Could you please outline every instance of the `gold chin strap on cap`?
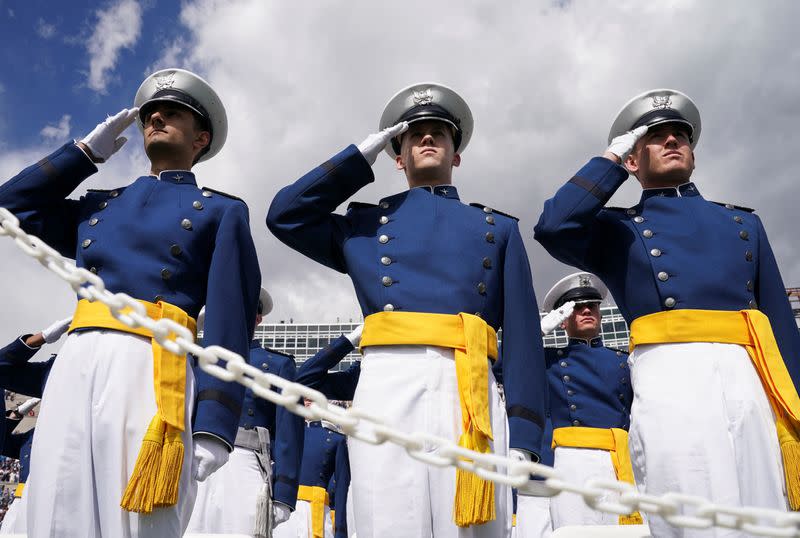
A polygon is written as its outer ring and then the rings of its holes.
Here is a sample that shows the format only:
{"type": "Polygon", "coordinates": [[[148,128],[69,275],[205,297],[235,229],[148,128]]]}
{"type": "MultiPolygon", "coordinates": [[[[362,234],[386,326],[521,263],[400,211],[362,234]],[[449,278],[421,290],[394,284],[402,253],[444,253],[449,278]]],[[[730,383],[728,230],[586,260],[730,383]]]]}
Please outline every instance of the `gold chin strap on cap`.
{"type": "MultiPolygon", "coordinates": [[[[604,450],[609,452],[617,480],[634,484],[634,476],[628,446],[628,433],[625,429],[613,428],[569,427],[555,428],[553,432],[552,448],[563,447],[604,450]]],[[[642,524],[643,520],[639,512],[634,512],[628,515],[619,515],[619,525],[635,525],[642,524]]]]}
{"type": "Polygon", "coordinates": [[[707,342],[737,344],[745,347],[758,374],[776,417],[776,427],[782,455],[788,497],[792,511],[800,509],[800,398],[783,360],[768,319],[761,311],[749,309],[738,311],[692,310],[687,309],[660,312],[640,317],[631,324],[630,345],[631,352],[639,345],[665,343],[707,342]]]}
{"type": "MultiPolygon", "coordinates": [[[[497,359],[497,338],[495,330],[479,317],[464,312],[456,315],[393,311],[371,314],[365,321],[360,347],[396,345],[423,345],[450,348],[454,350],[455,365],[462,420],[462,433],[458,442],[459,446],[482,453],[488,453],[492,451],[489,441],[493,439],[489,409],[489,368],[488,359],[497,359]]],[[[480,478],[472,472],[456,469],[456,492],[454,502],[454,522],[460,527],[486,523],[496,518],[494,491],[494,483],[480,478]]]]}
{"type": "Polygon", "coordinates": [[[325,488],[318,486],[313,486],[299,485],[297,499],[309,502],[311,506],[312,532],[313,538],[324,538],[324,531],[325,508],[329,503],[328,493],[325,488]]]}
{"type": "MultiPolygon", "coordinates": [[[[151,338],[154,364],[154,388],[157,410],[146,431],[136,462],[120,504],[127,511],[145,513],[151,513],[154,507],[176,505],[180,479],[184,455],[184,446],[181,435],[185,427],[185,406],[186,364],[185,355],[177,355],[160,346],[150,330],[142,327],[131,328],[114,318],[107,306],[99,302],[92,302],[84,299],[79,301],[69,331],[92,328],[113,330],[151,338]]],[[[141,300],[149,317],[157,320],[165,318],[170,319],[196,334],[196,321],[180,308],[165,302],[154,304],[141,300]]],[[[131,309],[123,309],[122,314],[128,313],[131,309]]]]}

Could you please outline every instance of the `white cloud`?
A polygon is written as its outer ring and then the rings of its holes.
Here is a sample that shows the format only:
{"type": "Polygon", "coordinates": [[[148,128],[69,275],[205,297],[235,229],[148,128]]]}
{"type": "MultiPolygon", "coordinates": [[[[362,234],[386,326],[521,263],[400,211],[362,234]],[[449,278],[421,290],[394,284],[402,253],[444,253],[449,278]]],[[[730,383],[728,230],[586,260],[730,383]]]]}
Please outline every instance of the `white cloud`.
{"type": "Polygon", "coordinates": [[[68,138],[70,133],[70,126],[71,116],[67,114],[62,116],[57,125],[46,125],[40,132],[42,137],[51,142],[58,141],[62,141],[68,138]]]}
{"type": "Polygon", "coordinates": [[[95,91],[105,94],[118,60],[120,52],[123,48],[131,49],[136,43],[140,35],[142,20],[142,8],[136,0],[120,0],[106,9],[96,11],[97,21],[94,31],[86,43],[86,49],[90,56],[88,86],[95,91]]]}
{"type": "Polygon", "coordinates": [[[56,25],[47,23],[44,19],[40,17],[37,21],[35,28],[37,35],[44,39],[49,39],[55,36],[56,32],[56,25]]]}

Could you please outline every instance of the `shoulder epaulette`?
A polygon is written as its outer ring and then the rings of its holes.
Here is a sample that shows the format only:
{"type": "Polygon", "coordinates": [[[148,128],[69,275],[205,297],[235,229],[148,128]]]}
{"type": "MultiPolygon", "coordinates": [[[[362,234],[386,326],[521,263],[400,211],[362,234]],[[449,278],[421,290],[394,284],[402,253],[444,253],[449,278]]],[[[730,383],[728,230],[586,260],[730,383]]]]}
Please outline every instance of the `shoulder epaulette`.
{"type": "Polygon", "coordinates": [[[113,192],[111,191],[115,189],[88,189],[87,192],[98,193],[108,193],[113,192]]]}
{"type": "Polygon", "coordinates": [[[614,351],[618,353],[622,353],[626,355],[630,354],[628,350],[611,347],[605,346],[607,350],[608,349],[614,351]]]}
{"type": "Polygon", "coordinates": [[[714,203],[721,206],[725,207],[729,209],[736,209],[750,213],[754,213],[755,209],[742,206],[735,205],[727,203],[719,202],[712,202],[714,203]]]}
{"type": "Polygon", "coordinates": [[[629,208],[616,207],[610,206],[612,207],[603,207],[604,210],[615,211],[625,211],[629,208]]]}
{"type": "Polygon", "coordinates": [[[294,356],[285,352],[277,350],[270,348],[264,347],[263,349],[275,355],[283,356],[293,360],[294,362],[294,356]]]}
{"type": "Polygon", "coordinates": [[[241,202],[247,205],[245,201],[242,199],[234,195],[208,187],[201,187],[201,190],[212,192],[228,198],[236,200],[241,202]]]}
{"type": "Polygon", "coordinates": [[[491,207],[481,203],[469,203],[470,206],[479,208],[483,210],[490,209],[492,214],[498,214],[516,220],[514,221],[519,221],[519,218],[491,207]]]}
{"type": "Polygon", "coordinates": [[[377,205],[375,204],[354,201],[349,203],[347,209],[349,211],[352,209],[365,209],[377,207],[377,205]]]}

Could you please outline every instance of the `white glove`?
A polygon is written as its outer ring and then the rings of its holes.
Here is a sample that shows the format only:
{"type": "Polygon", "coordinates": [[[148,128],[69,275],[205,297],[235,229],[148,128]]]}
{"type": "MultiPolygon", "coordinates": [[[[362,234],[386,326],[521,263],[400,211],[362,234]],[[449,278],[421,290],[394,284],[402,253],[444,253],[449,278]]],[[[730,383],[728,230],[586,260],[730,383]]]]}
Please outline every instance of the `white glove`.
{"type": "Polygon", "coordinates": [[[222,441],[206,435],[199,435],[194,438],[194,449],[192,465],[192,471],[194,479],[201,482],[205,480],[227,462],[229,458],[228,448],[222,441]]]}
{"type": "Polygon", "coordinates": [[[648,130],[648,126],[644,125],[616,137],[612,140],[606,151],[614,154],[619,157],[623,163],[634,147],[636,143],[648,130]]]}
{"type": "Polygon", "coordinates": [[[30,398],[21,404],[16,410],[16,412],[23,416],[28,415],[26,414],[34,408],[34,407],[40,403],[41,399],[37,398],[30,398]]]}
{"type": "Polygon", "coordinates": [[[404,132],[408,129],[408,122],[403,122],[385,129],[377,133],[369,135],[363,142],[358,145],[359,150],[370,165],[374,164],[379,154],[393,138],[404,132]]]}
{"type": "Polygon", "coordinates": [[[66,332],[72,321],[72,317],[70,317],[57,321],[45,329],[41,331],[45,342],[49,344],[58,341],[62,335],[66,332]]]}
{"type": "Polygon", "coordinates": [[[287,506],[280,502],[273,502],[272,507],[272,514],[273,528],[278,525],[286,521],[290,518],[291,513],[291,509],[287,506]]]}
{"type": "Polygon", "coordinates": [[[362,334],[363,328],[363,324],[357,327],[350,333],[344,336],[350,341],[354,348],[358,348],[362,334]]]}
{"type": "Polygon", "coordinates": [[[139,112],[138,108],[131,109],[124,109],[115,115],[109,117],[104,121],[96,126],[94,130],[81,140],[90,150],[94,159],[100,162],[104,162],[123,146],[127,140],[127,137],[120,136],[123,131],[133,123],[139,112]]]}
{"type": "Polygon", "coordinates": [[[560,307],[547,314],[540,322],[542,336],[547,335],[560,326],[562,322],[566,320],[572,313],[576,304],[574,301],[568,301],[560,307]]]}

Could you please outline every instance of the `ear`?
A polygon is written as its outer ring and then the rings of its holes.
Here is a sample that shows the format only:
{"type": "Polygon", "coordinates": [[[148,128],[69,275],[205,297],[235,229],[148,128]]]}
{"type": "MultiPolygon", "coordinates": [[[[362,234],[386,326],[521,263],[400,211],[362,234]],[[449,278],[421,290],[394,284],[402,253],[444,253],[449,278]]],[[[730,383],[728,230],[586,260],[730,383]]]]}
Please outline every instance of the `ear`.
{"type": "Polygon", "coordinates": [[[207,131],[199,131],[194,141],[193,145],[196,150],[199,151],[208,146],[210,142],[210,133],[207,131]]]}
{"type": "Polygon", "coordinates": [[[455,153],[453,157],[452,164],[453,167],[457,167],[459,166],[461,162],[461,158],[460,154],[456,153],[455,153]]]}
{"type": "Polygon", "coordinates": [[[631,173],[635,175],[639,168],[637,155],[633,152],[631,152],[626,159],[624,163],[625,168],[631,173]]]}
{"type": "Polygon", "coordinates": [[[402,155],[399,155],[395,157],[396,167],[397,170],[405,170],[406,167],[402,155]]]}

